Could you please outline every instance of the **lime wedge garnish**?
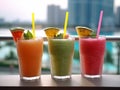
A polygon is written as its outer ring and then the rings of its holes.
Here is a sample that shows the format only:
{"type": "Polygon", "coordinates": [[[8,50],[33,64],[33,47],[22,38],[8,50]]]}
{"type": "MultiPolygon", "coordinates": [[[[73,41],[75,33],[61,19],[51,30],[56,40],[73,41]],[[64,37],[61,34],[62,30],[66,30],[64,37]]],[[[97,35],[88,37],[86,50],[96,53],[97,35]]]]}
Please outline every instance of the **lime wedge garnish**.
{"type": "Polygon", "coordinates": [[[33,37],[32,33],[31,33],[28,29],[26,33],[24,33],[24,39],[32,39],[33,37]]]}

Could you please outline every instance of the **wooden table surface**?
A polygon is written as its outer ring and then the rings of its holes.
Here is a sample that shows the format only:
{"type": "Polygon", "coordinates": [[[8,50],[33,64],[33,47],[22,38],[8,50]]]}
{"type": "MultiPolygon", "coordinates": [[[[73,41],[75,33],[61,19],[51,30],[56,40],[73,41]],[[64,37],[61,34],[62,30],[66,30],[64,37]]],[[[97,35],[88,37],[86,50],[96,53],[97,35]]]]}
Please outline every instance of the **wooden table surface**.
{"type": "Polygon", "coordinates": [[[51,75],[41,75],[41,78],[39,80],[35,81],[26,81],[20,80],[20,79],[19,75],[0,75],[0,86],[20,86],[18,87],[27,86],[80,86],[78,87],[82,86],[80,87],[84,86],[93,87],[99,86],[97,87],[120,87],[120,75],[102,75],[102,78],[97,79],[99,78],[93,79],[95,78],[88,79],[90,78],[85,78],[78,74],[73,74],[75,75],[72,75],[70,80],[62,81],[58,81],[51,78],[51,75]]]}

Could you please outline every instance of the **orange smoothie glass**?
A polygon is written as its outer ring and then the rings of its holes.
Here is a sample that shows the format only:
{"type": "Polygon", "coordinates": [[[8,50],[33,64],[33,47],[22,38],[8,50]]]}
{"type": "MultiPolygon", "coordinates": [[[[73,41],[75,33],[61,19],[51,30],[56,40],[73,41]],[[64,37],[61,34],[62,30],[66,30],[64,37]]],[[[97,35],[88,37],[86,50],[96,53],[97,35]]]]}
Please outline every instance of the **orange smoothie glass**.
{"type": "Polygon", "coordinates": [[[43,38],[41,37],[42,38],[38,38],[26,40],[22,39],[18,40],[16,44],[18,57],[19,61],[19,68],[20,78],[24,80],[33,80],[38,79],[40,78],[41,70],[42,57],[43,53],[43,38]]]}

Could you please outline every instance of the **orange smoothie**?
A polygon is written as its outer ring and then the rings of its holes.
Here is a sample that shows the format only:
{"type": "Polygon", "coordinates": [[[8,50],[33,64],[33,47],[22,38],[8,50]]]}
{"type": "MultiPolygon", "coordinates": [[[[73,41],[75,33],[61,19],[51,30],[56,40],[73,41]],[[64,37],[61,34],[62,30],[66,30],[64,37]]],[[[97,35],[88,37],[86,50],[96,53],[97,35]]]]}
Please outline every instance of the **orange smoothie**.
{"type": "Polygon", "coordinates": [[[17,49],[17,52],[19,61],[19,65],[20,73],[21,77],[36,77],[40,75],[41,71],[42,56],[43,52],[43,40],[42,38],[38,38],[36,39],[22,40],[18,40],[16,45],[17,49]]]}

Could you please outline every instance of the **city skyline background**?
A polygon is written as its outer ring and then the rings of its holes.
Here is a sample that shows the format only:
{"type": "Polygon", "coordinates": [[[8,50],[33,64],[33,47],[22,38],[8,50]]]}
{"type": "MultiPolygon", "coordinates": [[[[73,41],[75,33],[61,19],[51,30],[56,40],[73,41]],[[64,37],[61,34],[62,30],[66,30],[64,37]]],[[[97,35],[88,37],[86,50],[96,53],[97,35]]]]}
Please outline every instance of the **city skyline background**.
{"type": "Polygon", "coordinates": [[[113,26],[115,21],[114,12],[114,0],[69,0],[68,5],[68,9],[70,13],[70,17],[71,17],[69,20],[69,25],[72,26],[76,26],[80,25],[84,26],[93,27],[93,28],[97,27],[97,26],[99,19],[100,11],[103,10],[104,12],[103,16],[103,20],[102,25],[105,26],[113,26]]]}
{"type": "MultiPolygon", "coordinates": [[[[0,18],[4,18],[5,21],[11,21],[9,22],[17,20],[22,21],[31,21],[31,13],[34,12],[35,14],[35,19],[38,20],[45,22],[47,21],[47,9],[48,5],[56,5],[60,6],[61,9],[67,9],[68,5],[68,0],[35,0],[37,1],[33,0],[9,0],[11,1],[7,0],[0,0],[0,18]]],[[[114,0],[114,13],[119,5],[120,7],[120,0],[114,0]]]]}

